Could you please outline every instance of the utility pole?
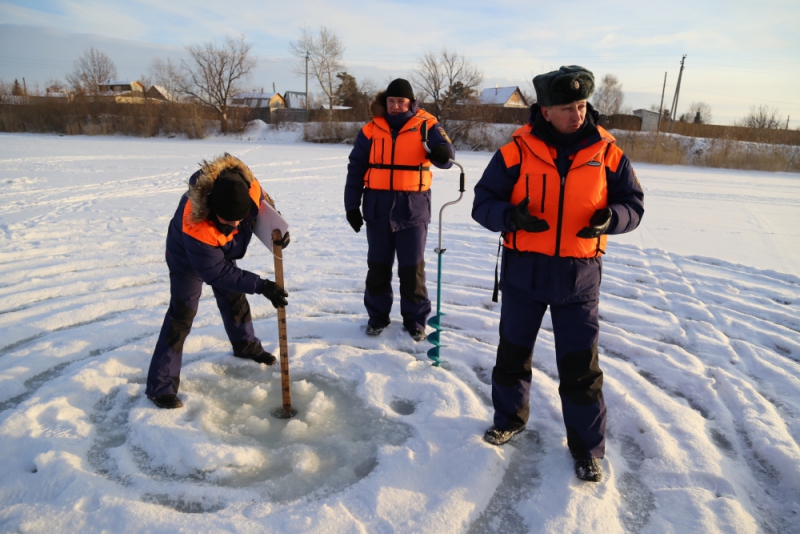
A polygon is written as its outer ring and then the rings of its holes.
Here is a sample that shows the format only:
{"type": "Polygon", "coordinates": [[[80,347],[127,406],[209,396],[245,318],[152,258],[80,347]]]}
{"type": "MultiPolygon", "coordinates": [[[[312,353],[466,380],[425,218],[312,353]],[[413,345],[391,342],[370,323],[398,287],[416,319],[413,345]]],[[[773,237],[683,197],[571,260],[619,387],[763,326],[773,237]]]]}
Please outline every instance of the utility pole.
{"type": "Polygon", "coordinates": [[[659,116],[657,128],[657,134],[660,133],[660,125],[662,120],[663,112],[663,105],[665,92],[665,88],[667,77],[667,73],[665,70],[665,75],[663,84],[662,88],[662,92],[661,101],[659,109],[659,116]]]}
{"type": "Polygon", "coordinates": [[[681,65],[675,93],[671,111],[671,117],[670,132],[674,131],[675,116],[677,112],[677,108],[683,69],[684,71],[684,65],[686,54],[684,54],[681,61],[681,65]]]}
{"type": "Polygon", "coordinates": [[[308,50],[305,59],[305,95],[306,119],[307,123],[310,119],[309,114],[309,104],[308,81],[308,69],[309,53],[308,50]]]}
{"type": "Polygon", "coordinates": [[[789,125],[790,115],[787,115],[786,128],[784,129],[788,130],[789,129],[789,125]]]}

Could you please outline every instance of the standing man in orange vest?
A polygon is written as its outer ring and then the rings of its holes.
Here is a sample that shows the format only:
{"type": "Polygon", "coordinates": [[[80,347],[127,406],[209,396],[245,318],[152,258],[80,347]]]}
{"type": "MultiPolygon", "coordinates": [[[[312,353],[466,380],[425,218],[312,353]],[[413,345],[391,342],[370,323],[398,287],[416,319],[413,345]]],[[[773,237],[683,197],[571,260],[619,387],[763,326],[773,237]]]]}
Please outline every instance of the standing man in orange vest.
{"type": "Polygon", "coordinates": [[[528,420],[533,348],[545,311],[550,308],[560,384],[559,389],[568,445],[578,478],[596,482],[602,480],[601,460],[605,453],[606,408],[602,392],[603,375],[598,361],[598,309],[602,263],[607,234],[620,234],[636,229],[644,213],[643,192],[629,161],[608,132],[597,124],[599,116],[587,101],[594,91],[593,73],[579,66],[568,66],[533,78],[538,102],[531,107],[531,121],[513,134],[513,140],[496,153],[475,188],[472,217],[488,230],[503,232],[504,249],[501,278],[502,298],[499,344],[491,381],[495,423],[485,432],[484,440],[499,446],[524,429],[528,420]]]}
{"type": "Polygon", "coordinates": [[[444,130],[434,116],[419,108],[409,81],[395,78],[374,100],[371,107],[373,119],[361,129],[350,154],[344,200],[347,219],[354,231],[358,233],[366,220],[368,247],[368,268],[364,301],[369,317],[366,333],[377,337],[390,323],[390,313],[393,301],[392,283],[392,266],[397,255],[400,292],[400,308],[405,330],[417,341],[425,340],[425,322],[432,308],[426,289],[424,254],[428,227],[431,217],[431,164],[444,169],[451,167],[454,149],[444,130]],[[421,133],[422,124],[427,125],[430,155],[424,149],[421,133]]]}

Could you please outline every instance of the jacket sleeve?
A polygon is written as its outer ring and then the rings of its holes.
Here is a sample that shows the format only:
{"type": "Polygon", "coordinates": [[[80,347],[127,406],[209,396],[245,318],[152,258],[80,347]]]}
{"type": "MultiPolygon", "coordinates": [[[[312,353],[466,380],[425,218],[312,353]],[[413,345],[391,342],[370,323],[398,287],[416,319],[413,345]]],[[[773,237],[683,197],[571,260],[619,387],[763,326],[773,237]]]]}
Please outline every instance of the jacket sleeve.
{"type": "Polygon", "coordinates": [[[474,189],[474,197],[472,215],[474,220],[489,230],[497,232],[513,232],[517,229],[512,223],[510,214],[513,206],[510,202],[512,192],[520,173],[520,163],[512,161],[510,168],[504,154],[504,148],[496,152],[474,189]]]}
{"type": "Polygon", "coordinates": [[[346,212],[360,208],[364,189],[364,178],[368,168],[369,160],[369,156],[372,144],[372,140],[367,138],[362,129],[358,134],[355,141],[354,146],[349,156],[348,170],[344,194],[344,203],[346,212]]]}
{"type": "Polygon", "coordinates": [[[619,234],[629,232],[638,227],[644,214],[644,193],[627,156],[623,153],[615,170],[607,168],[608,204],[612,211],[612,220],[606,234],[619,234]]]}
{"type": "Polygon", "coordinates": [[[223,249],[203,243],[192,237],[184,234],[184,243],[189,262],[205,283],[213,287],[250,294],[254,294],[262,283],[261,277],[253,273],[239,268],[231,261],[225,259],[223,249]]]}
{"type": "MultiPolygon", "coordinates": [[[[438,145],[446,145],[450,151],[451,155],[451,159],[455,159],[455,149],[446,134],[442,126],[437,122],[428,133],[428,146],[431,148],[438,145]]],[[[438,168],[443,169],[449,169],[454,165],[449,161],[444,164],[438,164],[432,161],[431,163],[438,168]]]]}

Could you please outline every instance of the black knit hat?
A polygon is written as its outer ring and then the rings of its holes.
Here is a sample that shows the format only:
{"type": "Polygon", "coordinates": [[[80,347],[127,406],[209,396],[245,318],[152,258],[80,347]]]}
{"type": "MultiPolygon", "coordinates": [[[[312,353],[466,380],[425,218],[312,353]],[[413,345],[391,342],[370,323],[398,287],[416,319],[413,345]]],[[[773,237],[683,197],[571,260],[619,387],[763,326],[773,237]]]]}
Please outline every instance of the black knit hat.
{"type": "Polygon", "coordinates": [[[413,102],[415,99],[412,87],[408,81],[404,79],[399,78],[394,80],[389,84],[385,93],[385,97],[398,97],[407,98],[413,102]]]}
{"type": "Polygon", "coordinates": [[[536,76],[533,80],[538,104],[544,107],[567,104],[577,101],[589,99],[594,92],[594,78],[592,72],[582,67],[575,65],[571,66],[563,66],[558,70],[536,76]]]}
{"type": "Polygon", "coordinates": [[[244,219],[255,205],[249,194],[249,186],[240,173],[225,168],[220,174],[215,181],[208,196],[209,207],[217,216],[230,221],[238,221],[244,219]]]}

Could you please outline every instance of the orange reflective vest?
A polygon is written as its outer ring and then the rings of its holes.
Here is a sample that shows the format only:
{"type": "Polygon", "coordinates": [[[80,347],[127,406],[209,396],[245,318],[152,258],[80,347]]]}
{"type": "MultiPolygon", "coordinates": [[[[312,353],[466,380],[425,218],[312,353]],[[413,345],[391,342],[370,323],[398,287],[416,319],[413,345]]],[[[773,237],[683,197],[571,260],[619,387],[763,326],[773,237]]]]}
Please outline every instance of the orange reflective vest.
{"type": "MultiPolygon", "coordinates": [[[[239,228],[235,229],[232,233],[227,236],[218,229],[213,222],[207,219],[196,223],[191,221],[192,207],[192,202],[188,198],[183,211],[182,223],[183,232],[188,235],[201,242],[216,247],[221,247],[230,242],[239,231],[239,228]]],[[[263,195],[261,187],[257,180],[253,178],[249,190],[249,194],[255,205],[260,207],[261,201],[263,195]]]]}
{"type": "Polygon", "coordinates": [[[423,146],[420,129],[423,122],[427,123],[429,131],[437,123],[436,118],[423,110],[418,110],[415,116],[410,118],[394,138],[387,121],[382,117],[376,117],[362,128],[364,135],[372,141],[367,172],[364,177],[364,186],[368,189],[420,192],[430,190],[432,177],[428,155],[423,146]]]}
{"type": "Polygon", "coordinates": [[[624,152],[614,144],[614,138],[605,129],[598,127],[601,137],[600,141],[577,152],[571,158],[571,165],[566,176],[560,176],[555,163],[556,150],[531,133],[531,125],[529,124],[514,132],[512,142],[502,147],[501,151],[507,168],[520,164],[520,175],[512,191],[510,202],[515,205],[527,197],[531,198],[528,207],[531,214],[548,222],[550,229],[544,232],[532,233],[521,230],[505,234],[505,246],[516,250],[541,253],[552,256],[587,258],[605,253],[607,235],[589,239],[576,237],[577,232],[587,226],[596,210],[607,207],[607,192],[606,167],[615,172],[624,152]]]}

